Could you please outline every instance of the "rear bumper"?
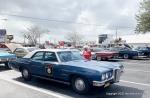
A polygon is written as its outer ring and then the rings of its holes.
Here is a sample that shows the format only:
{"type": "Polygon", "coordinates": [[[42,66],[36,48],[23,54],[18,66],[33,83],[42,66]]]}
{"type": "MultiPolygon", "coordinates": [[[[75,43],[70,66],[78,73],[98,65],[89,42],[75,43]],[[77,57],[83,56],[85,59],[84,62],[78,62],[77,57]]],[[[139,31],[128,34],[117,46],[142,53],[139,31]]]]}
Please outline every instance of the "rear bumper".
{"type": "Polygon", "coordinates": [[[17,59],[15,58],[0,58],[0,63],[6,63],[10,61],[17,59]]]}
{"type": "Polygon", "coordinates": [[[0,61],[0,64],[7,63],[9,62],[7,61],[0,61]]]}
{"type": "Polygon", "coordinates": [[[6,63],[10,60],[7,59],[0,59],[0,63],[6,63]]]}

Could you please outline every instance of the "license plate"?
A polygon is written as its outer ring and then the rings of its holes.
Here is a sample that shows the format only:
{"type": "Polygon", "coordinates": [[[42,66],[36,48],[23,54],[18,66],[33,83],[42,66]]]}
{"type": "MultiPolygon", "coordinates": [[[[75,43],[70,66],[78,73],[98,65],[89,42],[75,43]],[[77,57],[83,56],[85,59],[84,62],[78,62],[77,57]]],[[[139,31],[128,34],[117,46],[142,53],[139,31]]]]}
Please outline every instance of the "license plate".
{"type": "Polygon", "coordinates": [[[105,89],[107,87],[110,86],[110,83],[106,83],[104,86],[105,89]]]}

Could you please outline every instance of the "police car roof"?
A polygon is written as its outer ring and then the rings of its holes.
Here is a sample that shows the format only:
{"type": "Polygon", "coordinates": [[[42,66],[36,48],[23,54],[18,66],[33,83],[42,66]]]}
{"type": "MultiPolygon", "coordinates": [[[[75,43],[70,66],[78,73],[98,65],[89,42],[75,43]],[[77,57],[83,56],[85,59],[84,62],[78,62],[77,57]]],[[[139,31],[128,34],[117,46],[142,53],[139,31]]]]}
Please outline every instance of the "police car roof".
{"type": "Polygon", "coordinates": [[[41,49],[35,50],[29,53],[25,56],[23,57],[25,58],[29,58],[33,56],[31,55],[33,55],[37,52],[41,51],[54,52],[61,52],[65,51],[63,52],[68,51],[80,51],[76,49],[65,49],[67,48],[63,49],[64,48],[60,49],[41,49]]]}
{"type": "Polygon", "coordinates": [[[76,49],[70,49],[66,48],[63,48],[59,49],[39,49],[34,51],[48,51],[55,52],[68,51],[79,51],[76,49]]]}

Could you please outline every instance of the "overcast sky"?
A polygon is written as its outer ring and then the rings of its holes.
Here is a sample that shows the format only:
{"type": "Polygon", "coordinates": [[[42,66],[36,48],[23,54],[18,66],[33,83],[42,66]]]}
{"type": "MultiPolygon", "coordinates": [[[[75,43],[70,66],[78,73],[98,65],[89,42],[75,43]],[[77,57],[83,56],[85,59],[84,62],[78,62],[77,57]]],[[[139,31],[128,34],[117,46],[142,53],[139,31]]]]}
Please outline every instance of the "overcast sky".
{"type": "Polygon", "coordinates": [[[106,33],[115,35],[116,30],[115,30],[117,27],[119,36],[131,34],[134,34],[134,32],[136,24],[135,16],[138,12],[139,6],[139,2],[142,0],[0,0],[0,19],[4,19],[4,18],[8,19],[7,21],[1,20],[0,21],[0,28],[7,28],[8,34],[14,34],[16,40],[22,41],[21,34],[24,30],[34,24],[37,24],[45,28],[48,28],[50,31],[49,35],[43,35],[42,41],[52,39],[52,40],[56,39],[57,40],[65,40],[65,37],[67,33],[72,32],[79,32],[84,35],[85,35],[84,39],[87,40],[96,40],[97,36],[100,34],[104,34],[106,33]],[[32,17],[44,19],[72,22],[73,23],[56,22],[52,21],[48,21],[33,19],[17,17],[5,15],[4,14],[14,15],[18,15],[32,17]],[[83,24],[78,24],[78,23],[82,23],[83,24]]]}

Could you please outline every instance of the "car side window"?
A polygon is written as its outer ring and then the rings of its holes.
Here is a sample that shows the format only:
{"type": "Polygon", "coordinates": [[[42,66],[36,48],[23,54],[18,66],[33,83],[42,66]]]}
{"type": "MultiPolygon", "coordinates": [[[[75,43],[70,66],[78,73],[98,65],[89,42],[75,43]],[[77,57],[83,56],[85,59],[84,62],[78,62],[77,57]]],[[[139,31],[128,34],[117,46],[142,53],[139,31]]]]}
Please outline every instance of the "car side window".
{"type": "Polygon", "coordinates": [[[56,56],[55,52],[46,52],[45,55],[44,61],[45,61],[58,62],[58,60],[56,56]]]}
{"type": "Polygon", "coordinates": [[[44,52],[38,52],[34,54],[32,58],[34,60],[38,60],[42,61],[44,56],[44,52]]]}

